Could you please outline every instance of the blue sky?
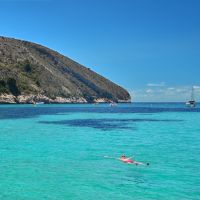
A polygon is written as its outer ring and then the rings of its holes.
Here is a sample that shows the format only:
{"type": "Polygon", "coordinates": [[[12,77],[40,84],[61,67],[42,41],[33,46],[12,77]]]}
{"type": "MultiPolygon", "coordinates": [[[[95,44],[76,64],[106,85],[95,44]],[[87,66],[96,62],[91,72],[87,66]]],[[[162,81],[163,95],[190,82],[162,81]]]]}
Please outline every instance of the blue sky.
{"type": "Polygon", "coordinates": [[[200,99],[200,0],[87,0],[0,0],[0,35],[22,39],[42,44],[56,50],[65,55],[90,68],[127,89],[133,97],[133,101],[185,101],[190,95],[190,88],[194,84],[196,100],[200,99]]]}

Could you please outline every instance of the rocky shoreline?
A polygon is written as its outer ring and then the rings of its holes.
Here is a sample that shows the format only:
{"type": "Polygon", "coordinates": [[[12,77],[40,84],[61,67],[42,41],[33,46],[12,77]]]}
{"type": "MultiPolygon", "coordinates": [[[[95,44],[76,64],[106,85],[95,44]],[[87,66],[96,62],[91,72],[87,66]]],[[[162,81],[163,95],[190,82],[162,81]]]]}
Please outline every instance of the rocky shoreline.
{"type": "MultiPolygon", "coordinates": [[[[85,98],[81,97],[71,97],[69,98],[57,97],[53,99],[41,94],[36,95],[32,94],[28,95],[23,95],[15,96],[11,94],[1,94],[0,97],[0,104],[31,104],[42,103],[40,102],[47,104],[55,103],[56,104],[75,103],[111,103],[113,102],[109,99],[103,98],[94,99],[94,101],[92,102],[88,102],[85,98]]],[[[123,101],[119,100],[119,102],[124,103],[128,103],[131,101],[123,101]]]]}

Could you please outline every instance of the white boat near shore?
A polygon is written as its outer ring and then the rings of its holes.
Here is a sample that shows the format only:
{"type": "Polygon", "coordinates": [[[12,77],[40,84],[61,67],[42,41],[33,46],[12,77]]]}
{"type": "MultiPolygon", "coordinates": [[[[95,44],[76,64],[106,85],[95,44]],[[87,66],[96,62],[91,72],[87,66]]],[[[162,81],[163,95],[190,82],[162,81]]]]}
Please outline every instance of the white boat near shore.
{"type": "Polygon", "coordinates": [[[111,108],[112,107],[116,107],[117,105],[117,103],[115,102],[113,102],[109,104],[111,108]]]}

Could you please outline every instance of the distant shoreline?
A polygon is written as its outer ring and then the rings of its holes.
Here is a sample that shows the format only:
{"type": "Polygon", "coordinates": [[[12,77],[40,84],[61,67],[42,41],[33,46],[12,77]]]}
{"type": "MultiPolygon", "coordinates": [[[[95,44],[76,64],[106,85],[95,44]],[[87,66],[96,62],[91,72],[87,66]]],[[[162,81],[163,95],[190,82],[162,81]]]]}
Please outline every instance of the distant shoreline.
{"type": "Polygon", "coordinates": [[[132,101],[128,100],[119,100],[121,99],[114,100],[106,98],[95,98],[90,100],[90,101],[82,97],[69,97],[67,98],[63,97],[59,97],[51,98],[47,96],[41,94],[35,95],[36,94],[23,95],[15,96],[11,94],[1,94],[0,97],[0,104],[90,104],[109,103],[129,103],[132,101]]]}
{"type": "MultiPolygon", "coordinates": [[[[58,103],[54,102],[50,103],[38,103],[40,102],[36,103],[36,105],[59,105],[57,104],[62,105],[71,105],[69,104],[74,105],[76,104],[81,105],[96,105],[101,104],[99,105],[107,104],[111,104],[111,102],[101,102],[97,103],[93,102],[74,102],[58,103]]],[[[119,102],[116,104],[185,104],[185,102],[183,101],[181,102],[119,102]]],[[[0,105],[35,105],[32,103],[20,103],[16,102],[14,103],[4,102],[0,102],[0,105]]],[[[197,104],[200,103],[200,102],[197,102],[197,104]]]]}

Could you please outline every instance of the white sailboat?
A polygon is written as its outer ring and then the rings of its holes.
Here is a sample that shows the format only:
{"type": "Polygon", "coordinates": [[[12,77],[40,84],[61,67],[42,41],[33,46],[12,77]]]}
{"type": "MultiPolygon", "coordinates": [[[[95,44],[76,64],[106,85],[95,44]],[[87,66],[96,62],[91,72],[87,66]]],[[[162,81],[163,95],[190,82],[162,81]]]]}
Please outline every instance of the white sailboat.
{"type": "Polygon", "coordinates": [[[191,107],[195,107],[196,106],[196,102],[194,98],[194,87],[192,87],[191,95],[191,99],[190,100],[186,102],[186,106],[191,107]]]}

